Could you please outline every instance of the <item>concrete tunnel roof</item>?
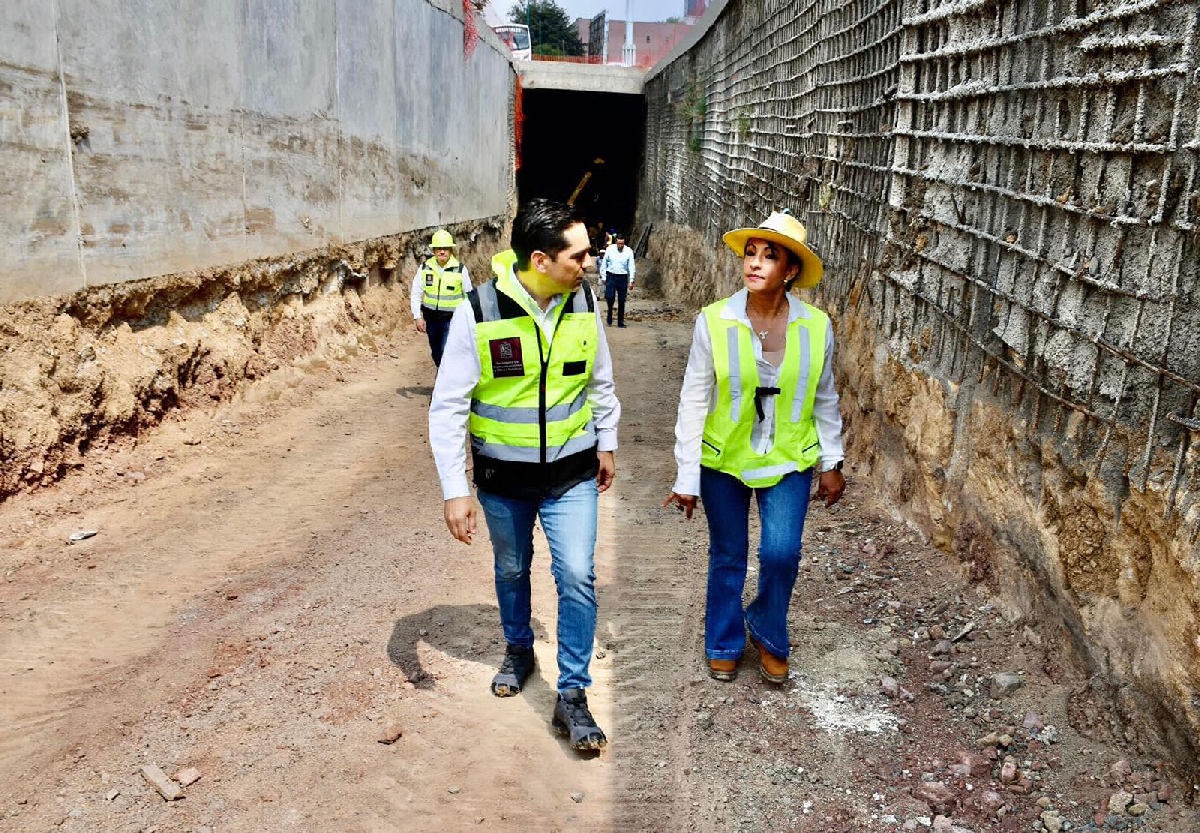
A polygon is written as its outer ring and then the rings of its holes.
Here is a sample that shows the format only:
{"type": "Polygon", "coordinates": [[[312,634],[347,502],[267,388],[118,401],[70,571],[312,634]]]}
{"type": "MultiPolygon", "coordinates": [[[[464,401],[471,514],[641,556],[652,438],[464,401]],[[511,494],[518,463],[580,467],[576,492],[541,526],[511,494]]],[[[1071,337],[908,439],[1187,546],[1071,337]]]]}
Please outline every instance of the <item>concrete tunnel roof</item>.
{"type": "Polygon", "coordinates": [[[551,89],[581,92],[601,92],[642,95],[645,70],[635,67],[583,64],[554,61],[515,61],[514,66],[519,74],[523,89],[551,89]]]}

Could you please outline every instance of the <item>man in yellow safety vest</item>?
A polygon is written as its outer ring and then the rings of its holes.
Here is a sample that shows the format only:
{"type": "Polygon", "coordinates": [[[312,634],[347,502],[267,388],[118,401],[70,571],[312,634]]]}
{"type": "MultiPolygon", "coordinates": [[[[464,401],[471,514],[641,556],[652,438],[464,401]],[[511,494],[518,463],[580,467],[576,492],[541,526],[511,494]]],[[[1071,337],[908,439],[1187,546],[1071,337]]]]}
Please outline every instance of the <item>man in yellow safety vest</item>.
{"type": "Polygon", "coordinates": [[[493,547],[496,591],[507,649],[490,689],[500,698],[519,694],[535,667],[530,578],[534,523],[539,519],[547,538],[558,595],[557,637],[558,693],[551,724],[577,750],[600,750],[608,740],[590,713],[586,696],[597,614],[594,566],[598,495],[613,483],[620,407],[614,389],[611,358],[592,289],[583,276],[592,259],[586,227],[567,204],[536,198],[520,208],[513,222],[511,249],[493,258],[494,279],[471,291],[452,318],[445,354],[434,387],[429,414],[429,438],[443,488],[445,521],[454,538],[470,545],[476,529],[476,508],[467,479],[464,440],[468,432],[474,461],[474,480],[493,547]]]}
{"type": "Polygon", "coordinates": [[[440,366],[452,315],[465,296],[465,292],[472,285],[467,266],[459,262],[453,252],[457,245],[448,231],[439,228],[431,237],[432,256],[423,263],[413,280],[410,297],[412,312],[418,331],[426,334],[435,366],[440,366]]]}

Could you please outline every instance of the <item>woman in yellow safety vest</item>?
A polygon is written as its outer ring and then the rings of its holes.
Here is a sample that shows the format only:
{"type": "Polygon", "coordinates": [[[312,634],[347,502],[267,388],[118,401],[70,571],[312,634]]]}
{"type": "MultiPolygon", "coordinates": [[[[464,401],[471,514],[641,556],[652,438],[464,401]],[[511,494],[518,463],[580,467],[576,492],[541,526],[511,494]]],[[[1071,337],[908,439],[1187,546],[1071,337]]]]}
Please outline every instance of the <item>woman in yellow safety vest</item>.
{"type": "Polygon", "coordinates": [[[817,496],[831,507],[843,494],[841,421],[832,372],[834,334],[827,314],[789,293],[792,286],[815,287],[824,273],[821,261],[807,245],[804,225],[785,212],[773,212],[759,227],[731,230],[722,239],[742,260],[743,289],[704,308],[698,316],[682,388],[676,426],[677,479],[663,506],[674,505],[691,517],[699,499],[705,507],[710,539],[704,646],[710,675],[721,681],[733,680],[748,637],[758,651],[760,675],[772,683],[787,681],[789,646],[787,613],[800,562],[802,530],[813,479],[817,472],[817,496]],[[760,512],[759,577],[756,598],[743,609],[742,596],[748,561],[749,507],[752,494],[760,512]]]}

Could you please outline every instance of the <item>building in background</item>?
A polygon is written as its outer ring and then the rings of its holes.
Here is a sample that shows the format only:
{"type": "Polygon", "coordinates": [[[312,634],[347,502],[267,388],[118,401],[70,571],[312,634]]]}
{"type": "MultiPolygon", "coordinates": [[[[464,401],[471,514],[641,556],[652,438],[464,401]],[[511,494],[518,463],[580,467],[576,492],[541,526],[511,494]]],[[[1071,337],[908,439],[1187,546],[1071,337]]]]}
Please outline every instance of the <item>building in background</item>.
{"type": "MultiPolygon", "coordinates": [[[[626,21],[614,19],[602,12],[594,18],[578,18],[576,22],[580,38],[591,61],[598,63],[621,65],[625,63],[623,55],[626,43],[626,21]]],[[[640,67],[651,67],[667,54],[684,38],[691,27],[691,23],[679,22],[633,22],[633,44],[636,49],[636,65],[640,67]]],[[[688,8],[697,3],[707,4],[707,0],[689,0],[688,8]]]]}

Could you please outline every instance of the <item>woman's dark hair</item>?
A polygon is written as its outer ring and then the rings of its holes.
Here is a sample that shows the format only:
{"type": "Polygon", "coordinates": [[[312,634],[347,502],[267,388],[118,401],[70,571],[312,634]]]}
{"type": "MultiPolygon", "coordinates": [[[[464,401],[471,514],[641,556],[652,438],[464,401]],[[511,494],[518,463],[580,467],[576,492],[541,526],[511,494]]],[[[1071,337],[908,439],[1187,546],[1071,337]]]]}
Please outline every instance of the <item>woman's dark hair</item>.
{"type": "Polygon", "coordinates": [[[513,222],[511,237],[511,246],[517,257],[516,267],[520,270],[528,268],[531,254],[539,249],[554,259],[568,246],[565,237],[566,230],[583,221],[572,207],[560,201],[546,198],[536,198],[528,201],[519,208],[513,222]]]}
{"type": "Polygon", "coordinates": [[[792,264],[795,264],[798,268],[796,275],[785,282],[785,291],[790,291],[794,284],[798,281],[803,270],[803,263],[797,254],[786,247],[776,243],[771,243],[776,253],[783,256],[785,269],[792,264]]]}

